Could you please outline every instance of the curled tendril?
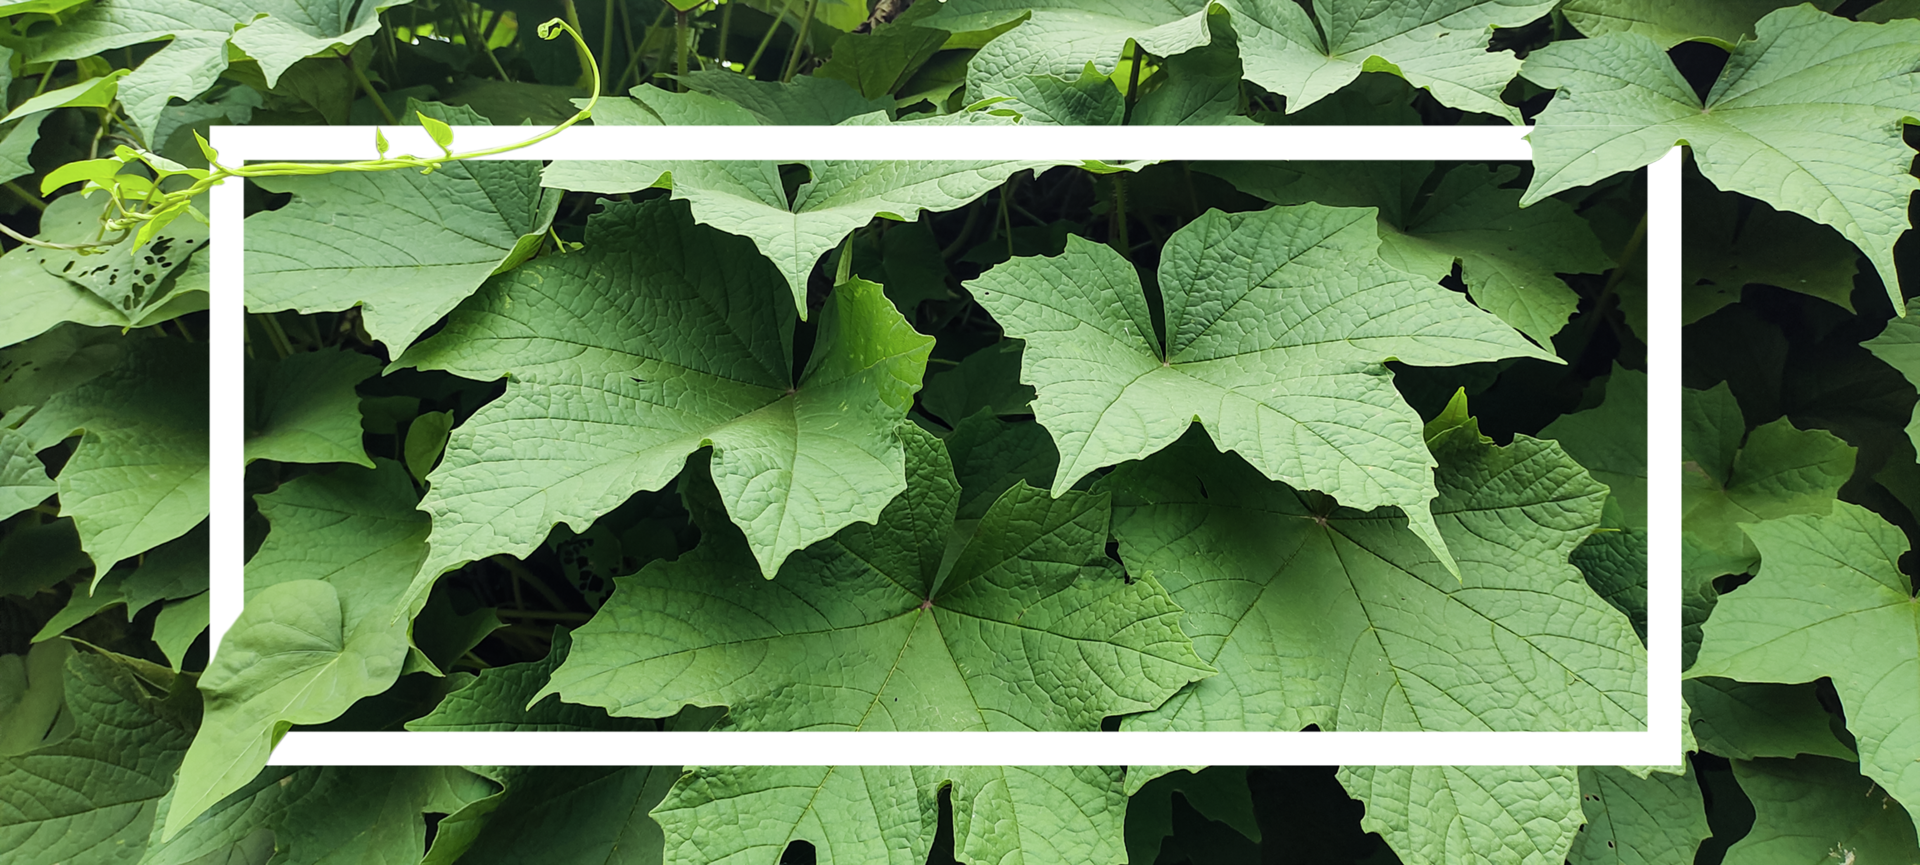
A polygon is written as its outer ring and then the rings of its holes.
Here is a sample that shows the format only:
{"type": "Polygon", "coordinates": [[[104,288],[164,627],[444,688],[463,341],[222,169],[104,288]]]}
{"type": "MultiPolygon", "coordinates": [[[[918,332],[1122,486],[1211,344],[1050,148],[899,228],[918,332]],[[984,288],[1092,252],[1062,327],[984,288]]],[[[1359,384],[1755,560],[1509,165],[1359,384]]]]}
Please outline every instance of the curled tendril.
{"type": "Polygon", "coordinates": [[[581,34],[566,21],[555,17],[535,29],[540,38],[551,41],[563,31],[573,39],[588,64],[592,82],[589,102],[568,119],[524,141],[470,152],[455,152],[444,144],[442,155],[427,157],[411,155],[385,156],[385,136],[376,130],[378,159],[333,163],[270,162],[230,167],[220,164],[217,152],[195,133],[210,169],[189,169],[148,150],[126,147],[116,148],[114,159],[123,166],[140,163],[155,173],[155,179],[117,173],[85,181],[81,194],[103,189],[111,197],[101,216],[102,241],[80,244],[63,244],[26,237],[0,224],[0,231],[26,245],[96,254],[121,243],[132,233],[136,250],[173,219],[186,214],[206,223],[206,217],[191,205],[194,199],[232,177],[311,176],[345,172],[371,173],[410,168],[429,174],[448,163],[496,155],[533,146],[592,116],[601,92],[601,70],[581,34]],[[157,182],[175,176],[193,177],[193,184],[171,192],[160,192],[157,182]]]}

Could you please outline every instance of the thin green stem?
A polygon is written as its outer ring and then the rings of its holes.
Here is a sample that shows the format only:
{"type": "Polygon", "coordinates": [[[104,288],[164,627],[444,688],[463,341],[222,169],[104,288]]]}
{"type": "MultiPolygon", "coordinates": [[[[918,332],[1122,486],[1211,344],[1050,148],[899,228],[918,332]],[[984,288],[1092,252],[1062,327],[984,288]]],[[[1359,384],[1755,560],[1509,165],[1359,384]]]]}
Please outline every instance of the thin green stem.
{"type": "Polygon", "coordinates": [[[359,87],[369,99],[382,117],[387,123],[397,125],[399,122],[381,96],[373,87],[370,81],[353,61],[350,54],[341,56],[342,61],[350,71],[353,78],[359,87]]]}
{"type": "MultiPolygon", "coordinates": [[[[565,21],[577,35],[584,32],[574,0],[562,0],[562,7],[565,21]]],[[[583,69],[583,77],[589,65],[594,65],[592,54],[584,41],[584,37],[577,37],[575,47],[576,55],[583,69]]],[[[598,96],[600,82],[596,72],[591,83],[595,86],[593,96],[598,96]]]]}
{"type": "MultiPolygon", "coordinates": [[[[651,34],[656,31],[664,20],[670,6],[663,3],[652,22],[643,31],[639,44],[632,50],[626,69],[622,74],[619,84],[623,91],[627,75],[636,71],[642,58],[641,52],[651,41],[651,34]]],[[[650,66],[647,75],[635,77],[635,86],[644,83],[653,76],[654,69],[650,66]]]]}
{"type": "Polygon", "coordinates": [[[737,0],[733,2],[727,2],[722,11],[717,54],[717,61],[720,67],[727,68],[727,47],[730,36],[731,19],[737,0]]]}
{"type": "Polygon", "coordinates": [[[750,77],[777,31],[779,25],[785,18],[790,11],[795,0],[784,0],[783,6],[776,14],[775,19],[769,26],[743,70],[750,77]]]}
{"type": "Polygon", "coordinates": [[[789,54],[781,80],[784,83],[790,81],[797,71],[801,50],[805,45],[812,21],[817,10],[818,0],[808,0],[800,26],[789,54]]]}
{"type": "Polygon", "coordinates": [[[39,211],[44,212],[48,206],[44,201],[13,181],[8,181],[3,184],[7,189],[14,193],[26,203],[39,211]]]}
{"type": "Polygon", "coordinates": [[[604,9],[601,57],[612,58],[613,38],[615,30],[616,0],[605,0],[604,9]]]}
{"type": "Polygon", "coordinates": [[[256,313],[255,317],[265,331],[277,354],[281,358],[285,358],[294,353],[291,344],[283,330],[272,313],[256,313]]]}
{"type": "Polygon", "coordinates": [[[690,31],[687,11],[675,9],[676,76],[676,91],[686,92],[687,88],[685,78],[687,74],[688,58],[690,51],[690,31]]]}
{"type": "Polygon", "coordinates": [[[1122,174],[1111,175],[1113,187],[1113,203],[1111,229],[1112,244],[1127,260],[1131,261],[1131,245],[1129,241],[1127,210],[1127,184],[1122,174]]]}
{"type": "Polygon", "coordinates": [[[512,80],[498,60],[484,38],[478,35],[474,27],[475,23],[469,20],[473,13],[474,8],[469,0],[459,0],[459,8],[455,11],[464,36],[469,44],[470,49],[477,48],[486,58],[503,82],[512,80]]]}
{"type": "Polygon", "coordinates": [[[1138,100],[1138,86],[1143,52],[1137,42],[1131,42],[1132,52],[1125,103],[1121,125],[1130,125],[1135,106],[1138,100]]]}

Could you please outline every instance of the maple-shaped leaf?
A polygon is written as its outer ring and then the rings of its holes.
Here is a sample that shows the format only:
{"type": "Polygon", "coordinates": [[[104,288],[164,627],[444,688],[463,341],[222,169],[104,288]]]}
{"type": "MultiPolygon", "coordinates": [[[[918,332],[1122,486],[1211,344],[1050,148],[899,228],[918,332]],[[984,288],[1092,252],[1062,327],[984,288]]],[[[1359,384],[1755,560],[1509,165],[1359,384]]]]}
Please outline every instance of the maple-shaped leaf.
{"type": "Polygon", "coordinates": [[[1835,502],[1828,513],[1795,515],[1742,526],[1758,549],[1761,564],[1754,580],[1719,598],[1689,677],[1714,676],[1752,682],[1802,683],[1830,677],[1846,713],[1847,727],[1856,737],[1863,771],[1911,811],[1920,811],[1920,686],[1920,601],[1914,597],[1912,581],[1897,564],[1909,547],[1905,534],[1869,510],[1848,502],[1835,502]]]}
{"type": "Polygon", "coordinates": [[[136,44],[163,41],[168,42],[119,83],[119,97],[133,123],[149,134],[171,98],[190,100],[212,87],[229,62],[229,44],[257,61],[269,87],[276,84],[281,74],[299,60],[337,45],[351,45],[379,29],[381,11],[413,0],[97,0],[64,19],[34,44],[33,62],[77,59],[136,44]]]}
{"type": "Polygon", "coordinates": [[[1832,757],[1849,761],[1857,761],[1857,753],[1835,735],[1836,718],[1822,703],[1816,683],[1787,684],[1740,682],[1718,678],[1700,678],[1683,681],[1683,697],[1691,712],[1690,730],[1697,738],[1700,750],[1739,761],[1765,757],[1794,757],[1804,754],[1832,757]]]}
{"type": "Polygon", "coordinates": [[[1443,538],[1462,566],[1459,578],[1449,575],[1399,512],[1338,507],[1326,497],[1266,480],[1234,456],[1216,453],[1194,436],[1154,458],[1120,467],[1103,483],[1115,496],[1114,533],[1130,575],[1159,579],[1186,613],[1181,622],[1201,658],[1222,672],[1185,689],[1154,711],[1125,719],[1122,729],[1159,730],[1437,730],[1596,730],[1645,728],[1646,655],[1625,617],[1594,593],[1567,556],[1597,525],[1606,490],[1551,442],[1517,436],[1513,445],[1494,447],[1471,422],[1438,436],[1440,494],[1432,506],[1443,538]]]}
{"type": "Polygon", "coordinates": [[[1647,374],[1616,365],[1605,382],[1604,399],[1599,406],[1559,417],[1540,430],[1539,437],[1557,440],[1570,456],[1610,490],[1601,528],[1588,537],[1569,557],[1597,593],[1628,615],[1644,642],[1647,605],[1648,546],[1647,529],[1647,374]]]}
{"type": "Polygon", "coordinates": [[[937,212],[959,208],[998,186],[1019,170],[1041,170],[1062,163],[1053,161],[870,161],[818,160],[804,164],[810,176],[788,199],[778,163],[745,161],[557,161],[544,170],[543,183],[556,188],[610,194],[633,192],[657,186],[671,189],[673,198],[687,201],[696,221],[749,238],[788,281],[798,313],[807,316],[807,280],[822,254],[838,246],[847,235],[878,217],[914,222],[922,209],[937,212]]]}
{"type": "Polygon", "coordinates": [[[72,516],[84,548],[95,563],[96,583],[117,563],[187,533],[209,513],[206,366],[206,347],[169,339],[136,340],[112,370],[51,396],[19,428],[34,452],[42,451],[73,435],[82,436],[78,446],[54,479],[63,516],[72,516]]]}
{"type": "Polygon", "coordinates": [[[1456,263],[1474,301],[1547,349],[1577,307],[1579,298],[1557,273],[1601,273],[1614,265],[1588,224],[1564,202],[1549,201],[1523,211],[1518,206],[1521,191],[1504,187],[1520,173],[1518,167],[1459,166],[1443,172],[1429,194],[1422,191],[1435,172],[1431,162],[1412,161],[1389,163],[1199,163],[1195,168],[1224,178],[1241,191],[1284,206],[1313,202],[1334,206],[1370,206],[1379,209],[1381,257],[1397,267],[1437,281],[1451,274],[1456,263]]]}
{"type": "Polygon", "coordinates": [[[255,779],[280,735],[295,724],[318,724],[335,719],[358,699],[385,691],[399,676],[408,655],[408,619],[400,615],[407,583],[426,553],[427,517],[415,509],[416,493],[402,466],[390,460],[376,460],[375,469],[343,466],[330,473],[304,475],[257,499],[271,530],[247,566],[247,602],[198,684],[207,704],[205,719],[185,759],[165,820],[167,838],[172,838],[203,812],[255,779]]]}
{"type": "Polygon", "coordinates": [[[421,507],[434,515],[432,550],[413,589],[417,600],[439,573],[493,553],[527,554],[561,521],[580,533],[639,490],[658,490],[678,474],[690,453],[711,446],[711,471],[731,519],[745,531],[760,572],[771,577],[788,555],[856,522],[871,522],[906,483],[897,425],[913,401],[933,341],[908,326],[878,285],[855,279],[836,288],[821,311],[811,359],[796,378],[792,355],[795,314],[779,275],[746,241],[694,223],[682,202],[658,200],[612,206],[589,220],[585,250],[540,258],[492,281],[451,315],[446,328],[408,351],[397,363],[485,381],[510,376],[505,392],[455,429],[421,507]]]}
{"type": "MultiPolygon", "coordinates": [[[[1594,37],[1621,31],[1635,32],[1649,37],[1665,48],[1697,38],[1731,50],[1742,38],[1752,38],[1756,22],[1770,11],[1797,4],[1791,0],[1717,0],[1705,3],[1673,3],[1660,0],[1565,0],[1560,10],[1571,24],[1585,36],[1594,37]]],[[[1839,0],[1817,0],[1813,5],[1828,12],[1840,5],[1839,0]]]]}
{"type": "Polygon", "coordinates": [[[1584,819],[1575,767],[1483,766],[1441,767],[1352,766],[1339,768],[1338,779],[1348,792],[1367,806],[1360,829],[1381,834],[1404,865],[1449,865],[1460,862],[1480,861],[1532,865],[1563,865],[1584,819]]]}
{"type": "Polygon", "coordinates": [[[665,717],[687,706],[728,706],[727,726],[742,729],[1013,730],[1096,730],[1105,717],[1152,709],[1188,682],[1211,675],[1176,624],[1181,612],[1152,578],[1127,578],[1105,552],[1108,514],[1106,495],[1071,491],[1054,499],[1021,483],[1004,492],[977,522],[955,524],[959,490],[944,445],[920,428],[903,424],[909,486],[871,525],[855,524],[791,557],[774,581],[763,580],[749,552],[717,526],[694,552],[617,580],[614,593],[591,621],[574,633],[574,649],[543,692],[626,716],[665,717]]]}
{"type": "Polygon", "coordinates": [[[1217,8],[1228,11],[1246,78],[1286,98],[1288,112],[1300,110],[1334,93],[1366,72],[1387,72],[1429,90],[1440,103],[1464,110],[1495,114],[1518,124],[1521,115],[1499,97],[1521,65],[1511,51],[1488,51],[1492,27],[1515,27],[1535,20],[1553,9],[1552,0],[1418,0],[1388,4],[1351,0],[1313,0],[1311,8],[1286,0],[1114,0],[1092,4],[1063,0],[955,0],[921,23],[954,31],[984,30],[1031,16],[1023,23],[990,42],[968,64],[969,94],[996,95],[996,85],[1033,76],[1072,77],[1088,61],[1102,74],[1112,73],[1129,39],[1154,56],[1168,57],[1210,44],[1209,13],[1217,8]]]}
{"type": "Polygon", "coordinates": [[[1625,865],[1629,863],[1692,862],[1701,841],[1711,835],[1699,783],[1689,766],[1682,775],[1656,771],[1642,776],[1622,767],[1581,766],[1578,771],[1585,826],[1576,837],[1567,860],[1572,865],[1625,865]]]}
{"type": "Polygon", "coordinates": [[[1164,301],[1164,346],[1135,268],[1111,248],[1073,235],[1061,256],[1018,258],[992,268],[967,287],[1010,337],[1025,340],[1021,380],[1037,388],[1032,411],[1053,436],[1061,460],[1052,491],[1062,493],[1095,469],[1147,456],[1176,441],[1191,424],[1201,422],[1219,449],[1235,451],[1270,478],[1331,494],[1350,507],[1397,506],[1450,569],[1454,567],[1427,508],[1436,491],[1421,419],[1394,388],[1385,361],[1435,367],[1512,357],[1554,358],[1461,295],[1381,261],[1375,209],[1305,205],[1234,214],[1210,211],[1173,234],[1162,251],[1157,282],[1164,301]]]}
{"type": "MultiPolygon", "coordinates": [[[[263,189],[294,195],[286,207],[254,214],[245,221],[247,309],[257,312],[293,310],[305,313],[360,307],[367,333],[397,354],[494,274],[511,268],[536,252],[560,202],[538,185],[540,163],[523,161],[459,161],[425,174],[415,171],[358,172],[257,178],[263,189]]],[[[409,110],[454,125],[487,125],[472,109],[409,100],[409,110]]]]}
{"type": "Polygon", "coordinates": [[[1079,767],[702,767],[689,770],[652,814],[666,832],[665,861],[669,865],[746,865],[776,861],[794,839],[812,843],[820,861],[920,865],[928,860],[937,831],[940,790],[948,789],[953,810],[953,859],[983,865],[1017,862],[1027,865],[1119,865],[1128,861],[1122,836],[1126,802],[1119,768],[1079,767]]]}
{"type": "Polygon", "coordinates": [[[1833,227],[1862,250],[1877,269],[1896,308],[1903,306],[1892,252],[1896,240],[1908,227],[1908,199],[1920,184],[1908,171],[1915,153],[1903,141],[1902,125],[1920,120],[1920,21],[1854,22],[1802,5],[1771,12],[1757,23],[1757,39],[1739,42],[1705,100],[1699,98],[1658,43],[1636,32],[1616,32],[1590,39],[1555,42],[1529,54],[1522,75],[1558,93],[1538,117],[1531,136],[1536,173],[1522,203],[1650,164],[1679,142],[1689,145],[1701,174],[1721,189],[1745,194],[1833,227]]]}

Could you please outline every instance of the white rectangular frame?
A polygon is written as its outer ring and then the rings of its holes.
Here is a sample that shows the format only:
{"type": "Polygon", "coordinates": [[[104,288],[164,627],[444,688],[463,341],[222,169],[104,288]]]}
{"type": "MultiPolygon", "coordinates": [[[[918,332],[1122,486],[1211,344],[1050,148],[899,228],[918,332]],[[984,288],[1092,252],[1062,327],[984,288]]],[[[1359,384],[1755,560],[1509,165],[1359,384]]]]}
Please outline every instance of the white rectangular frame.
{"type": "MultiPolygon", "coordinates": [[[[1669,765],[1681,763],[1680,342],[1681,157],[1678,146],[1650,166],[1647,219],[1649,408],[1648,730],[1618,732],[292,732],[277,743],[272,765],[1669,765]]],[[[896,159],[907,153],[917,160],[1044,159],[1086,160],[1530,161],[1529,127],[855,127],[741,128],[740,127],[574,127],[537,145],[490,158],[517,160],[603,159],[732,160],[896,159]]],[[[243,183],[230,182],[212,189],[210,424],[211,466],[211,644],[214,648],[239,615],[244,595],[243,488],[244,333],[243,183]]],[[[226,165],[265,160],[328,161],[376,158],[373,127],[220,126],[211,140],[226,165]]],[[[473,150],[526,139],[528,127],[458,127],[456,149],[473,150]]],[[[395,154],[439,151],[420,127],[385,128],[395,154]]]]}

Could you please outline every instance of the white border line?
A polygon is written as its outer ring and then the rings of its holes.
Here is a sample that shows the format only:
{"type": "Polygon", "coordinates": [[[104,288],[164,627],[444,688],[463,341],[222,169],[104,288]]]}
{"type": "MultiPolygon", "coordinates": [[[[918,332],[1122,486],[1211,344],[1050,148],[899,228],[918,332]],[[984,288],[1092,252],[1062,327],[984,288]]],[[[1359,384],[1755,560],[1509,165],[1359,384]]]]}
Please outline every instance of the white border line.
{"type": "MultiPolygon", "coordinates": [[[[1648,730],[1632,732],[919,732],[406,733],[296,732],[283,737],[268,762],[273,765],[1672,765],[1680,763],[1680,361],[1680,149],[1676,147],[1650,167],[1648,192],[1649,542],[1648,730]]],[[[910,152],[916,160],[1062,159],[1530,161],[1526,127],[1049,127],[785,127],[743,135],[738,127],[579,127],[498,159],[755,159],[760,160],[891,159],[910,152]]],[[[211,470],[211,636],[214,648],[240,613],[244,592],[243,559],[243,185],[232,181],[212,190],[211,421],[211,470]]],[[[373,127],[222,127],[213,128],[212,142],[225,161],[374,159],[373,127]]],[[[527,127],[460,127],[454,139],[461,150],[521,141],[527,127]]],[[[432,153],[438,150],[417,126],[385,130],[394,153],[432,153]]]]}

